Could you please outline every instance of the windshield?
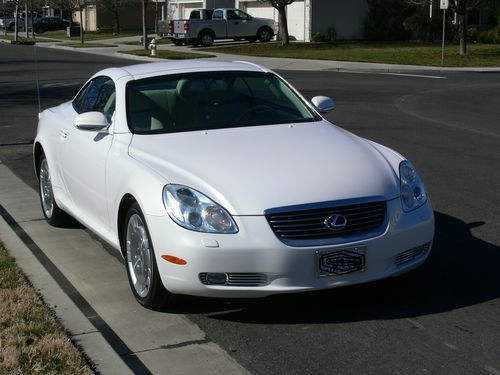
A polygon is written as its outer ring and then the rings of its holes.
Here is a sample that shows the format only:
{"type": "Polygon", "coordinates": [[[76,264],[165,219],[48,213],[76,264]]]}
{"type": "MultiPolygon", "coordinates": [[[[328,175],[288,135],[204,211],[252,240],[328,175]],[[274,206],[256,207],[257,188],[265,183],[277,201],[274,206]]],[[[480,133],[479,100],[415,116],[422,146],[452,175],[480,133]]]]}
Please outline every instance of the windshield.
{"type": "Polygon", "coordinates": [[[127,119],[131,132],[141,134],[152,134],[239,127],[318,121],[319,119],[285,83],[272,73],[250,72],[230,72],[219,72],[194,73],[156,77],[129,82],[126,89],[127,119]]]}

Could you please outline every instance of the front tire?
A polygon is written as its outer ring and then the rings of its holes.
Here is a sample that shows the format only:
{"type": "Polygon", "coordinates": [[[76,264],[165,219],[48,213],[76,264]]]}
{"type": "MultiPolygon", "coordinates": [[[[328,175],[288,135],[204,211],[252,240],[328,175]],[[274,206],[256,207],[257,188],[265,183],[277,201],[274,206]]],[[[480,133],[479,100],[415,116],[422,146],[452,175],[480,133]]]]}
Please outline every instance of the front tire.
{"type": "Polygon", "coordinates": [[[135,298],[140,304],[149,309],[157,309],[166,305],[172,300],[172,295],[164,288],[159,273],[152,243],[144,216],[138,204],[134,202],[127,212],[124,223],[123,240],[127,273],[130,285],[135,298]]]}
{"type": "Polygon", "coordinates": [[[172,38],[171,40],[174,45],[178,46],[182,46],[184,43],[185,42],[181,39],[176,39],[172,38]]]}
{"type": "Polygon", "coordinates": [[[44,216],[47,222],[51,225],[57,227],[65,226],[70,220],[70,216],[59,207],[54,197],[48,163],[45,155],[42,155],[39,162],[38,173],[40,200],[44,216]]]}
{"type": "Polygon", "coordinates": [[[265,27],[261,29],[260,29],[258,33],[257,37],[260,41],[261,42],[268,42],[272,39],[273,35],[272,29],[265,27]]]}

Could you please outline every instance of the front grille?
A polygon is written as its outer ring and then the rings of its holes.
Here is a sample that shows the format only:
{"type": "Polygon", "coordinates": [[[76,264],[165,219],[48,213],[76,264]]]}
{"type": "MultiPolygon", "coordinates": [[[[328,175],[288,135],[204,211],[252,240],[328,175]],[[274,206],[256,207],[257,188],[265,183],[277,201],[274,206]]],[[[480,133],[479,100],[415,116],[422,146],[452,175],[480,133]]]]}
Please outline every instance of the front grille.
{"type": "MultiPolygon", "coordinates": [[[[225,286],[244,286],[251,287],[260,286],[264,286],[268,284],[267,275],[260,273],[226,273],[227,276],[225,286]]],[[[210,285],[207,280],[207,273],[200,273],[199,278],[202,283],[206,285],[210,285]]]]}
{"type": "Polygon", "coordinates": [[[266,217],[272,229],[278,238],[285,243],[299,246],[304,245],[304,241],[308,242],[312,240],[328,240],[362,235],[373,236],[382,233],[386,215],[386,203],[383,201],[343,205],[335,205],[335,201],[328,206],[322,203],[320,208],[292,210],[288,208],[283,208],[281,213],[279,208],[266,211],[266,217]],[[346,219],[346,224],[344,228],[339,228],[333,229],[327,225],[336,214],[342,216],[346,219]]]}
{"type": "Polygon", "coordinates": [[[431,243],[430,242],[420,246],[403,252],[397,255],[394,262],[396,266],[400,266],[406,263],[410,262],[419,258],[425,255],[429,251],[431,243]]]}

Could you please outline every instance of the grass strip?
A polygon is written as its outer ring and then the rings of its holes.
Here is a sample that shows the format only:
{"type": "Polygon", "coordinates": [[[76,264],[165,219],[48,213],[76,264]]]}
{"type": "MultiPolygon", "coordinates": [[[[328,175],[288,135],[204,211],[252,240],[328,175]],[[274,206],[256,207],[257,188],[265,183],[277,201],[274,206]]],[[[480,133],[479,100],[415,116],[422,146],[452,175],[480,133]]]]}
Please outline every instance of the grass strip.
{"type": "Polygon", "coordinates": [[[63,45],[67,47],[78,48],[96,48],[113,47],[117,47],[117,45],[100,43],[83,43],[85,44],[77,43],[66,43],[63,45]]]}
{"type": "MultiPolygon", "coordinates": [[[[363,42],[311,43],[294,42],[285,47],[278,43],[265,43],[245,44],[223,47],[215,47],[203,49],[205,51],[254,56],[327,60],[364,62],[432,66],[441,66],[441,45],[425,43],[363,42]]],[[[500,45],[480,44],[468,44],[468,56],[459,56],[459,45],[446,45],[445,50],[445,67],[500,67],[500,45]]]]}
{"type": "MultiPolygon", "coordinates": [[[[158,38],[160,39],[156,39],[157,46],[158,45],[168,45],[172,44],[171,40],[166,38],[162,39],[158,38]]],[[[120,44],[131,45],[141,46],[142,44],[139,39],[136,41],[131,41],[122,43],[120,44]]]]}
{"type": "MultiPolygon", "coordinates": [[[[191,59],[202,58],[210,58],[215,57],[214,55],[195,53],[180,52],[167,50],[158,50],[156,58],[159,58],[173,60],[191,59]]],[[[150,57],[150,50],[139,49],[141,50],[123,51],[118,51],[121,53],[129,54],[137,56],[145,56],[150,57]]]]}
{"type": "MultiPolygon", "coordinates": [[[[120,38],[125,37],[136,36],[138,41],[143,33],[137,30],[123,31],[119,34],[117,34],[112,31],[106,31],[84,31],[84,41],[92,41],[99,40],[120,38]]],[[[58,39],[80,41],[80,36],[68,37],[65,31],[51,31],[40,34],[44,37],[54,38],[58,39]]]]}
{"type": "MultiPolygon", "coordinates": [[[[32,37],[27,38],[24,36],[20,36],[19,34],[18,39],[18,41],[23,42],[34,42],[38,43],[47,42],[52,42],[52,43],[56,42],[60,42],[61,41],[57,39],[43,38],[37,38],[33,39],[32,37]]],[[[0,34],[0,39],[8,40],[13,41],[14,39],[14,35],[6,35],[0,34]]]]}
{"type": "Polygon", "coordinates": [[[2,243],[0,245],[0,374],[33,374],[37,373],[50,374],[93,374],[83,356],[71,342],[64,328],[58,321],[54,312],[44,304],[41,298],[35,291],[12,259],[7,253],[2,243]]]}

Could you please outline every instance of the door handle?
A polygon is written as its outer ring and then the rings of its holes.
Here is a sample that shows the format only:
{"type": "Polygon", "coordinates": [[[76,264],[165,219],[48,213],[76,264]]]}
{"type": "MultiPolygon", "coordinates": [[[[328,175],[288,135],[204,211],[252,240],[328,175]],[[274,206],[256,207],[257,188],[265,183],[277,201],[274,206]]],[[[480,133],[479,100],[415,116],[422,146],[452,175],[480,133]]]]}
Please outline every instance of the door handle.
{"type": "Polygon", "coordinates": [[[240,23],[236,21],[235,20],[234,24],[237,25],[240,23]]]}
{"type": "Polygon", "coordinates": [[[59,133],[61,138],[64,139],[66,139],[68,134],[67,135],[67,131],[65,129],[61,129],[59,133]]]}

